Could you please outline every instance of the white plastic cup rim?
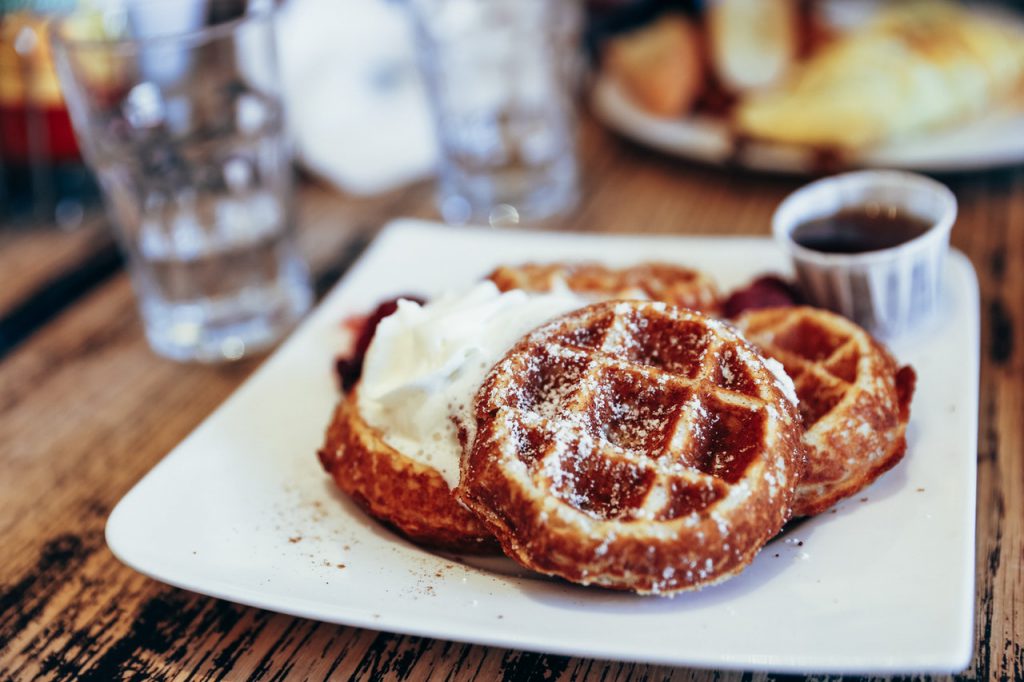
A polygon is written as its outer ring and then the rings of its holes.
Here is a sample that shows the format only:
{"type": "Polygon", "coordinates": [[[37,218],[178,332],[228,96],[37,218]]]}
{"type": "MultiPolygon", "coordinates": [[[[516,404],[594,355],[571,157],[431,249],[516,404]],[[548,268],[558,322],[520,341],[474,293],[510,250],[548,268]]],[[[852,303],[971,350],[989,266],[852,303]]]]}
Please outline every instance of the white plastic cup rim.
{"type": "Polygon", "coordinates": [[[931,249],[935,242],[948,240],[957,215],[957,201],[952,191],[942,183],[925,176],[911,172],[887,170],[863,170],[826,177],[810,183],[790,194],[777,208],[772,219],[773,234],[777,242],[801,261],[829,268],[843,267],[854,269],[908,257],[914,252],[931,249]],[[891,193],[887,202],[916,215],[910,205],[912,196],[930,196],[938,210],[935,215],[921,217],[932,223],[928,230],[916,237],[894,247],[858,253],[826,253],[802,246],[793,239],[792,234],[795,228],[807,221],[835,214],[840,209],[862,205],[855,201],[843,202],[843,195],[855,194],[872,189],[884,189],[891,193]],[[825,210],[813,210],[815,200],[830,195],[836,199],[831,207],[825,210]]]}
{"type": "Polygon", "coordinates": [[[926,328],[942,308],[944,260],[957,211],[956,199],[952,192],[939,182],[917,174],[899,171],[867,170],[847,173],[818,180],[793,193],[780,204],[773,217],[773,232],[778,243],[790,255],[811,304],[828,308],[848,317],[872,332],[886,338],[892,338],[926,328]],[[897,209],[928,222],[930,226],[924,233],[894,247],[858,253],[826,253],[802,246],[793,239],[794,229],[809,221],[835,215],[843,210],[874,205],[897,209]]]}

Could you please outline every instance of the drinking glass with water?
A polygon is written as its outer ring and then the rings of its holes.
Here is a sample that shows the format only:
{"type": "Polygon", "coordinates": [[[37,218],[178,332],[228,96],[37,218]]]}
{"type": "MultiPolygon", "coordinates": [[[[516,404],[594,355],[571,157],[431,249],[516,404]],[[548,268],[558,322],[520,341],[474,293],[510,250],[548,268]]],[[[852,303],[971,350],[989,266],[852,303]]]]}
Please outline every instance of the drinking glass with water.
{"type": "Polygon", "coordinates": [[[111,11],[82,11],[57,21],[52,28],[58,71],[81,148],[99,180],[110,217],[127,260],[149,341],[155,352],[175,360],[211,362],[233,360],[273,345],[308,309],[312,298],[309,275],[294,241],[291,156],[285,131],[274,43],[272,5],[225,2],[182,2],[175,0],[135,2],[111,11]]]}
{"type": "Polygon", "coordinates": [[[566,0],[408,0],[418,37],[420,63],[434,115],[441,151],[438,173],[438,207],[445,220],[455,223],[474,222],[496,225],[538,222],[570,211],[578,200],[578,173],[575,149],[575,88],[580,65],[581,2],[566,0]]]}

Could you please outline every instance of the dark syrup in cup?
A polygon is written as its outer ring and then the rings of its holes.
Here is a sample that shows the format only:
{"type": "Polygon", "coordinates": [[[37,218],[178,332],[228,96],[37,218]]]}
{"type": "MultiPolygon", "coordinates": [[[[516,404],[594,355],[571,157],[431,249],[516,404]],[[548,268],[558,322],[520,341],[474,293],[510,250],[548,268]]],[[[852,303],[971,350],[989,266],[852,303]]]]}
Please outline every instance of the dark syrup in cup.
{"type": "Polygon", "coordinates": [[[772,230],[780,246],[790,255],[804,295],[812,305],[827,308],[850,318],[874,334],[889,340],[925,328],[930,321],[938,320],[943,298],[944,261],[949,248],[949,236],[957,214],[956,198],[947,187],[930,178],[908,172],[885,170],[861,170],[819,179],[795,191],[780,204],[772,219],[772,230]]]}
{"type": "Polygon", "coordinates": [[[923,235],[935,222],[897,208],[873,204],[868,205],[845,208],[836,213],[804,222],[795,227],[791,234],[793,241],[805,248],[824,253],[851,254],[863,253],[896,247],[923,235]]]}

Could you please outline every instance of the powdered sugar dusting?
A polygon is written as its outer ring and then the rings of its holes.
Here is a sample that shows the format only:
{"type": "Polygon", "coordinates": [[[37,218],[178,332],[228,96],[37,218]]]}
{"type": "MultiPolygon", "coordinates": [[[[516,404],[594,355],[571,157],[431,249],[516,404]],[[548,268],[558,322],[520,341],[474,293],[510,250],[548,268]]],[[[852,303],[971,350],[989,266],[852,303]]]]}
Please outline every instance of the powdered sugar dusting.
{"type": "MultiPolygon", "coordinates": [[[[735,378],[732,365],[725,369],[724,357],[760,382],[776,380],[765,371],[762,359],[740,343],[722,351],[715,345],[719,337],[734,338],[732,330],[719,322],[701,317],[696,325],[690,315],[657,303],[642,304],[618,302],[603,306],[615,315],[595,328],[590,325],[602,315],[598,306],[537,329],[521,347],[521,359],[507,358],[497,372],[515,372],[503,386],[499,401],[516,407],[536,425],[532,439],[551,443],[534,469],[557,498],[596,519],[670,519],[682,514],[689,525],[701,510],[723,495],[712,481],[725,474],[731,483],[743,481],[737,500],[748,499],[752,489],[742,477],[752,450],[741,459],[730,443],[737,438],[718,425],[738,420],[754,430],[745,439],[756,447],[766,435],[749,417],[761,409],[772,422],[784,418],[772,405],[771,393],[723,394],[710,411],[707,394],[717,395],[718,375],[729,385],[735,378]],[[710,457],[680,459],[678,452],[707,452],[710,457]],[[673,335],[671,329],[680,324],[685,333],[673,335]]],[[[729,532],[727,519],[720,516],[714,520],[722,536],[729,532]]]]}

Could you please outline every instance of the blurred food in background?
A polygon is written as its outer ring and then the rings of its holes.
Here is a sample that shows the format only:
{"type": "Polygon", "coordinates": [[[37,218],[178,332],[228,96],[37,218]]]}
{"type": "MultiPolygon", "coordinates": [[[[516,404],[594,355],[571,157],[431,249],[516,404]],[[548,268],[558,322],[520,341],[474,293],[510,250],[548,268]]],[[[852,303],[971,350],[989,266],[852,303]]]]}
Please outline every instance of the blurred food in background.
{"type": "Polygon", "coordinates": [[[653,116],[678,119],[709,114],[727,121],[735,138],[841,150],[856,150],[894,140],[905,139],[968,122],[1001,106],[1013,106],[1024,80],[1024,20],[1004,10],[994,14],[989,7],[967,6],[941,0],[875,3],[840,0],[710,0],[700,3],[661,3],[668,11],[653,12],[652,20],[606,39],[600,50],[601,77],[611,80],[635,105],[653,116]]]}
{"type": "Polygon", "coordinates": [[[954,5],[938,2],[918,2],[886,8],[864,26],[831,41],[793,72],[782,87],[745,96],[737,107],[736,122],[741,131],[753,137],[799,144],[860,147],[902,135],[909,135],[970,119],[1003,102],[1019,91],[1024,71],[1024,30],[1019,26],[1006,25],[954,5]]]}
{"type": "Polygon", "coordinates": [[[698,30],[693,22],[681,16],[669,14],[646,26],[639,28],[609,42],[604,57],[604,67],[636,103],[652,114],[668,117],[682,115],[693,108],[704,86],[704,63],[698,30]]]}
{"type": "Polygon", "coordinates": [[[779,85],[796,65],[801,42],[802,17],[806,14],[807,5],[799,6],[795,0],[719,0],[709,4],[706,11],[706,25],[710,63],[719,81],[729,92],[740,92],[779,85]]]}

